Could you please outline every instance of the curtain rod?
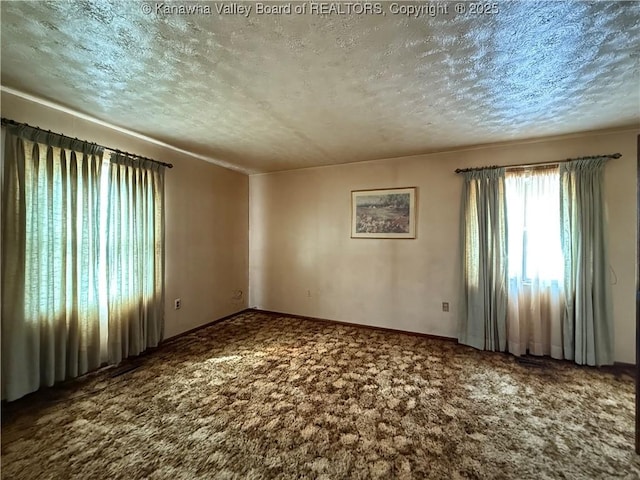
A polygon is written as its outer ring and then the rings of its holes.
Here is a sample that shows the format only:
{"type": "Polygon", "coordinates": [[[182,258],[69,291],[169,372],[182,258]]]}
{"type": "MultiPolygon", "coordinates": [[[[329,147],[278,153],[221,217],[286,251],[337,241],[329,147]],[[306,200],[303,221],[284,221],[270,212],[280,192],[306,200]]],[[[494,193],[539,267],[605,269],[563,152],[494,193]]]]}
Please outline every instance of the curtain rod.
{"type": "Polygon", "coordinates": [[[52,134],[71,140],[82,141],[88,144],[95,145],[98,147],[131,157],[155,163],[169,168],[173,168],[173,164],[166,163],[146,157],[121,150],[100,145],[94,142],[90,142],[85,140],[81,140],[76,137],[70,137],[66,135],[54,132],[37,127],[32,126],[26,123],[22,123],[2,117],[1,120],[1,125],[24,126],[35,129],[42,132],[46,132],[52,134]]]}
{"type": "Polygon", "coordinates": [[[513,168],[524,168],[542,166],[548,166],[555,165],[566,162],[571,161],[593,158],[608,158],[617,159],[623,156],[619,153],[613,153],[615,154],[604,155],[590,156],[571,158],[566,159],[552,162],[541,162],[526,164],[501,166],[493,165],[495,166],[480,167],[460,169],[456,169],[454,173],[460,173],[472,171],[477,171],[486,169],[491,168],[504,168],[508,169],[513,168]]]}

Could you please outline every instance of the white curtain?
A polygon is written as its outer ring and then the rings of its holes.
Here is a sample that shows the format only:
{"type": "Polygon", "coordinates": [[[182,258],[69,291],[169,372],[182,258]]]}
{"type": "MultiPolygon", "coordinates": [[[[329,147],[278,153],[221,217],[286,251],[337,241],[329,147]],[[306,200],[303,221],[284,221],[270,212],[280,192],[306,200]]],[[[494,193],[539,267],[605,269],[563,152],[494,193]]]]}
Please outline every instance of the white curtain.
{"type": "Polygon", "coordinates": [[[81,375],[107,362],[114,363],[158,344],[162,338],[164,322],[164,168],[157,163],[112,154],[110,163],[104,163],[102,147],[24,126],[8,126],[4,146],[2,191],[1,288],[2,398],[11,401],[56,382],[81,375]]]}
{"type": "Polygon", "coordinates": [[[130,355],[137,355],[148,347],[157,346],[163,336],[164,320],[164,167],[159,164],[113,153],[110,159],[108,190],[107,239],[106,246],[107,254],[108,340],[109,362],[116,363],[130,355]]]}
{"type": "Polygon", "coordinates": [[[507,246],[508,258],[508,276],[507,323],[508,351],[516,355],[530,354],[537,355],[549,355],[555,358],[563,359],[562,325],[565,307],[565,297],[563,289],[564,267],[560,230],[560,175],[557,167],[552,169],[524,170],[507,170],[505,182],[506,193],[508,236],[507,246]]]}
{"type": "Polygon", "coordinates": [[[13,400],[46,385],[82,374],[100,365],[100,314],[98,305],[99,207],[100,184],[99,179],[103,151],[94,145],[54,136],[28,127],[11,127],[6,133],[3,173],[2,210],[2,398],[13,400]]]}

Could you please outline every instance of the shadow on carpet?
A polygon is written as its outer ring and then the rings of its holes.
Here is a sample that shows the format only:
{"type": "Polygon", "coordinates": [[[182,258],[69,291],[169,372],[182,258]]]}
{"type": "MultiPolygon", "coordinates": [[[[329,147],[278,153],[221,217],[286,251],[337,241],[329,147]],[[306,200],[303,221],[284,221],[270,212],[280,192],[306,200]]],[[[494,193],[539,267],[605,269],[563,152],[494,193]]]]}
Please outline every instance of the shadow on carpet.
{"type": "Polygon", "coordinates": [[[126,364],[136,366],[127,371],[105,370],[56,388],[42,390],[3,408],[2,445],[2,479],[274,479],[410,479],[583,479],[640,478],[640,458],[634,454],[634,380],[629,375],[548,360],[529,366],[508,355],[481,352],[447,341],[357,327],[278,316],[251,311],[167,343],[155,351],[126,364]]]}

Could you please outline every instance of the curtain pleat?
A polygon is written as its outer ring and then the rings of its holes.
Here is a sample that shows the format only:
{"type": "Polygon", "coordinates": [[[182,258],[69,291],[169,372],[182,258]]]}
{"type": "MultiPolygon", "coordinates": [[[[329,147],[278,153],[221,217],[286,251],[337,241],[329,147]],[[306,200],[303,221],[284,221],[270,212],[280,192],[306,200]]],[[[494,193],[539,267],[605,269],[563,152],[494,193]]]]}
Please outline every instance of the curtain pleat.
{"type": "Polygon", "coordinates": [[[507,232],[504,179],[505,173],[503,168],[465,172],[462,205],[462,226],[463,290],[458,340],[462,343],[480,349],[499,351],[504,351],[506,347],[507,280],[506,244],[507,232]]]}
{"type": "Polygon", "coordinates": [[[163,207],[164,189],[164,169],[161,165],[116,154],[111,155],[107,225],[109,357],[111,362],[117,362],[129,355],[136,355],[148,347],[157,346],[162,339],[164,326],[164,225],[163,207]]]}
{"type": "Polygon", "coordinates": [[[2,398],[15,399],[39,386],[39,373],[33,368],[28,368],[39,361],[39,349],[33,340],[33,336],[28,336],[27,324],[24,320],[25,292],[26,232],[26,199],[27,193],[25,173],[25,147],[23,141],[7,132],[4,143],[5,149],[4,157],[2,201],[2,322],[1,326],[2,332],[2,398]],[[13,338],[21,339],[21,348],[13,348],[13,338]]]}
{"type": "Polygon", "coordinates": [[[598,365],[612,364],[614,359],[613,330],[611,288],[608,277],[608,260],[606,230],[606,222],[603,197],[603,172],[606,159],[600,158],[583,159],[564,163],[560,167],[562,195],[561,197],[562,245],[565,262],[564,286],[567,298],[563,321],[563,337],[565,358],[574,360],[577,364],[598,365]]]}

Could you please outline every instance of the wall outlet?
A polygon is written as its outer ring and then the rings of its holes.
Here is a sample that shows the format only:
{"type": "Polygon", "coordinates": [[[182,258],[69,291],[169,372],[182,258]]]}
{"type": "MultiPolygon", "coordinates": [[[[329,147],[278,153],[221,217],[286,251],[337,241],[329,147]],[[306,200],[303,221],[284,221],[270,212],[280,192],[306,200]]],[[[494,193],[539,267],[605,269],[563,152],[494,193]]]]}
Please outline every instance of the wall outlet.
{"type": "Polygon", "coordinates": [[[442,305],[442,311],[445,312],[449,312],[449,303],[447,302],[443,302],[442,305]]]}
{"type": "Polygon", "coordinates": [[[177,310],[181,308],[181,300],[180,298],[176,298],[174,301],[174,309],[177,310]]]}
{"type": "Polygon", "coordinates": [[[310,289],[309,289],[305,292],[307,292],[307,297],[312,297],[312,294],[310,289]]]}

